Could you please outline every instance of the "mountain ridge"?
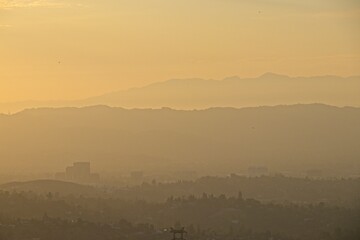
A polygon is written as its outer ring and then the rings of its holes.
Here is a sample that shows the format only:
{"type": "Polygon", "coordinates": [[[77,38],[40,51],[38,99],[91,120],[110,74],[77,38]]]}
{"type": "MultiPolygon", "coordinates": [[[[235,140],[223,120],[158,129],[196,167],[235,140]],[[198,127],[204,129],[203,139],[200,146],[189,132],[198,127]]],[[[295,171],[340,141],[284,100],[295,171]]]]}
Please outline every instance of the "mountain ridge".
{"type": "Polygon", "coordinates": [[[0,103],[0,112],[4,113],[21,111],[22,109],[34,107],[66,107],[75,106],[79,107],[93,105],[107,105],[128,108],[154,108],[169,107],[177,109],[205,109],[211,107],[237,107],[267,105],[291,105],[299,103],[307,104],[316,102],[338,106],[360,106],[360,76],[341,77],[328,75],[311,77],[290,77],[285,75],[272,73],[266,73],[258,77],[252,78],[241,78],[237,76],[228,77],[221,80],[195,78],[181,79],[172,79],[160,82],[151,83],[142,87],[132,88],[125,90],[115,91],[84,99],[63,101],[62,100],[46,101],[28,101],[9,103],[0,103]]]}
{"type": "Polygon", "coordinates": [[[204,109],[177,109],[168,107],[154,108],[129,108],[117,107],[105,105],[94,105],[75,107],[50,107],[28,108],[23,110],[12,114],[1,114],[0,112],[0,117],[9,117],[17,115],[18,116],[23,114],[41,112],[51,111],[53,112],[65,110],[66,111],[75,111],[98,110],[113,110],[118,111],[116,110],[129,111],[162,111],[166,110],[180,112],[203,112],[217,110],[231,110],[235,111],[240,110],[256,110],[254,109],[262,110],[266,109],[295,108],[309,107],[314,108],[340,109],[351,109],[360,110],[360,107],[346,106],[336,106],[320,103],[303,104],[299,103],[300,104],[295,104],[289,105],[285,104],[281,105],[276,105],[272,106],[268,105],[252,107],[211,107],[204,109]]]}
{"type": "Polygon", "coordinates": [[[352,107],[337,107],[320,104],[299,104],[294,106],[256,107],[238,109],[234,108],[212,108],[204,110],[176,110],[168,108],[154,109],[128,109],[104,106],[31,109],[10,116],[0,117],[0,159],[7,159],[5,167],[5,161],[0,162],[0,168],[21,171],[31,168],[47,172],[51,170],[57,172],[76,161],[91,161],[97,172],[120,169],[119,171],[143,169],[157,171],[193,170],[210,174],[215,174],[236,171],[243,171],[251,166],[267,166],[274,171],[291,171],[304,172],[308,169],[323,169],[334,173],[338,171],[358,174],[360,153],[359,143],[360,135],[360,108],[352,107]],[[22,154],[18,154],[18,149],[22,149],[22,154]]]}

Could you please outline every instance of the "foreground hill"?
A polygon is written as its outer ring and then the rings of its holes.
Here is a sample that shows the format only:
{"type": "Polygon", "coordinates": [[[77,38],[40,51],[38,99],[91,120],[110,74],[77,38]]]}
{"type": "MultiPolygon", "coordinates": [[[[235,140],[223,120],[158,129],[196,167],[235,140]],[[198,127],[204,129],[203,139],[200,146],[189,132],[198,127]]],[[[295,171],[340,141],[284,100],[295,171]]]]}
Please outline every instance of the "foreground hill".
{"type": "Polygon", "coordinates": [[[17,114],[0,116],[0,168],[4,170],[23,171],[59,171],[74,161],[91,161],[96,170],[119,171],[139,169],[144,170],[169,171],[174,170],[195,170],[206,174],[242,171],[250,166],[267,166],[273,171],[304,171],[316,168],[322,169],[326,172],[337,173],[358,174],[360,154],[360,108],[341,108],[314,104],[304,105],[247,108],[242,109],[218,108],[196,111],[180,111],[168,109],[140,109],[128,110],[103,106],[80,108],[42,109],[27,110],[17,114]]]}
{"type": "Polygon", "coordinates": [[[0,236],[7,240],[35,239],[85,239],[96,240],[100,239],[109,240],[119,239],[130,240],[164,240],[171,239],[171,235],[165,230],[174,225],[183,225],[188,232],[187,239],[209,240],[227,240],[240,239],[263,240],[273,239],[282,240],[358,240],[360,235],[359,228],[359,208],[352,209],[336,206],[330,206],[326,203],[310,204],[296,204],[288,202],[283,204],[262,203],[254,199],[244,198],[240,195],[236,197],[229,197],[225,195],[216,196],[204,193],[201,197],[188,196],[180,198],[169,197],[166,202],[158,203],[152,203],[145,201],[126,201],[113,197],[92,197],[82,196],[74,197],[64,196],[51,198],[32,194],[4,193],[0,192],[0,209],[1,213],[0,236]]]}
{"type": "Polygon", "coordinates": [[[40,107],[63,107],[67,106],[76,107],[95,105],[105,105],[129,108],[155,108],[168,107],[178,109],[205,109],[211,107],[235,107],[288,104],[287,105],[302,103],[306,104],[318,102],[336,106],[360,106],[360,76],[347,77],[329,76],[299,77],[292,77],[271,73],[267,73],[256,78],[249,78],[231,77],[220,80],[190,79],[174,79],[162,82],[158,82],[147,86],[122,91],[118,91],[86,99],[75,101],[52,101],[48,102],[34,101],[11,103],[0,103],[0,112],[5,113],[19,111],[27,108],[40,107]]]}

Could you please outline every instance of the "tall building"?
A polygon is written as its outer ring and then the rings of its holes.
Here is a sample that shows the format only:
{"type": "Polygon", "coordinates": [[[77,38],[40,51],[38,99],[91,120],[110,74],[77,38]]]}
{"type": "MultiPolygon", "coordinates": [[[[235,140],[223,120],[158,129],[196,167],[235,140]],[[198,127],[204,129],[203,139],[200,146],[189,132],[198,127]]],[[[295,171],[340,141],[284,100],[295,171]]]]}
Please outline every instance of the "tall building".
{"type": "Polygon", "coordinates": [[[90,174],[90,163],[88,162],[76,162],[71,166],[66,168],[66,174],[67,178],[75,180],[85,180],[89,178],[90,174]]]}
{"type": "Polygon", "coordinates": [[[99,181],[99,175],[94,173],[91,173],[91,167],[90,162],[77,162],[73,163],[73,166],[66,167],[65,173],[59,173],[55,174],[56,178],[64,178],[63,180],[86,183],[94,183],[99,181]]]}

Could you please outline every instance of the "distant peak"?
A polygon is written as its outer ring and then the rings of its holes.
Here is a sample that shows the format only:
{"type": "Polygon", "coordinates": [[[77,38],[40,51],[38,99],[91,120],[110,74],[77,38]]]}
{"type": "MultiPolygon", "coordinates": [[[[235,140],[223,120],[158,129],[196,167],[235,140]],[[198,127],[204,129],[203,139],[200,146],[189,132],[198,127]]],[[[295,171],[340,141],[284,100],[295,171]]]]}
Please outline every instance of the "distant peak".
{"type": "Polygon", "coordinates": [[[278,74],[269,72],[265,73],[258,78],[289,78],[289,76],[285,75],[278,74]]]}
{"type": "Polygon", "coordinates": [[[237,81],[241,79],[239,76],[235,75],[233,76],[227,77],[222,80],[224,81],[237,81]]]}

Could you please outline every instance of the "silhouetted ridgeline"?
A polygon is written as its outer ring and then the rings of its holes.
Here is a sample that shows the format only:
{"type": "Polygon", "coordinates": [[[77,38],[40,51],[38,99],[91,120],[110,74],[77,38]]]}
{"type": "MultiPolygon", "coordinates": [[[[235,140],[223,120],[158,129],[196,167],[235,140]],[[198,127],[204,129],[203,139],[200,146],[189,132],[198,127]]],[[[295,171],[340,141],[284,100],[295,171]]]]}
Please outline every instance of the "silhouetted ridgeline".
{"type": "Polygon", "coordinates": [[[241,109],[219,108],[197,111],[178,111],[169,109],[149,110],[130,110],[100,106],[81,108],[41,109],[29,110],[13,115],[0,117],[0,157],[2,170],[11,169],[17,171],[58,171],[74,161],[91,161],[96,170],[124,170],[139,169],[168,171],[177,169],[194,170],[203,173],[225,173],[241,171],[253,165],[267,166],[271,171],[303,171],[316,168],[328,173],[359,174],[360,144],[360,108],[340,108],[317,104],[305,105],[247,108],[241,109]]]}
{"type": "Polygon", "coordinates": [[[7,191],[24,192],[28,192],[30,191],[35,193],[46,194],[50,192],[59,194],[64,195],[71,195],[69,194],[78,195],[94,195],[102,192],[93,187],[70,182],[66,182],[53,180],[33,180],[35,181],[19,182],[13,182],[2,184],[0,186],[0,190],[7,191]]]}
{"type": "Polygon", "coordinates": [[[314,204],[325,203],[332,206],[342,206],[354,208],[360,207],[360,178],[354,179],[315,179],[295,178],[280,176],[265,176],[252,178],[236,176],[232,175],[231,177],[204,177],[194,181],[181,181],[173,183],[144,183],[137,186],[127,187],[122,187],[114,185],[93,187],[77,184],[65,182],[49,180],[41,180],[26,182],[16,182],[0,185],[0,190],[12,192],[30,192],[40,194],[46,194],[51,193],[57,196],[85,196],[111,198],[117,198],[125,200],[145,200],[151,202],[163,202],[171,196],[176,197],[188,196],[190,195],[199,197],[206,193],[214,195],[218,195],[225,194],[226,196],[237,197],[240,190],[245,198],[254,198],[263,202],[286,203],[291,202],[301,204],[314,204]]]}
{"type": "Polygon", "coordinates": [[[203,177],[193,182],[185,181],[180,181],[176,183],[162,184],[144,184],[126,189],[120,189],[116,190],[116,195],[124,199],[142,199],[156,201],[162,201],[169,196],[173,196],[178,197],[191,195],[200,196],[204,193],[219,195],[224,194],[228,196],[237,196],[240,189],[244,196],[267,202],[277,202],[316,203],[324,202],[331,205],[354,207],[360,207],[360,178],[354,179],[338,179],[328,180],[312,179],[294,178],[279,176],[265,176],[252,178],[236,176],[230,177],[203,177]]]}

